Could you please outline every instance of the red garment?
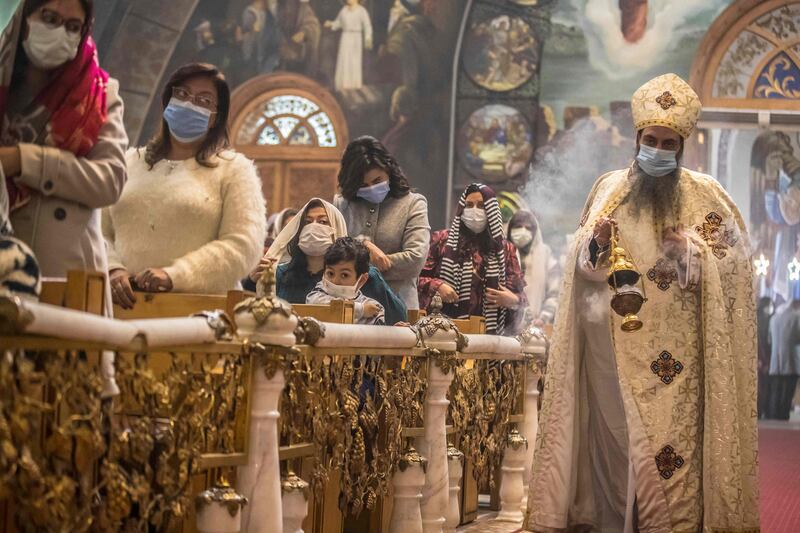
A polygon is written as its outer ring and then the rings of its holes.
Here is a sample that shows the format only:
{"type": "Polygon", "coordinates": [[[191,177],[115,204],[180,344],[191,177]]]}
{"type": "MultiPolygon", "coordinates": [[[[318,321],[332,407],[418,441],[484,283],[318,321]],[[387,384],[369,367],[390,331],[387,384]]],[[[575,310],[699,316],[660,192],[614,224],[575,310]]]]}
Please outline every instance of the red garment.
{"type": "MultiPolygon", "coordinates": [[[[429,253],[425,265],[420,275],[418,288],[420,309],[427,309],[433,297],[443,282],[439,277],[439,272],[441,261],[444,256],[449,230],[445,229],[432,233],[429,253]]],[[[527,300],[524,293],[525,282],[519,262],[516,248],[510,241],[504,241],[506,264],[506,288],[519,297],[520,303],[517,310],[508,310],[507,333],[513,333],[522,318],[522,314],[527,306],[527,300]]],[[[476,242],[467,242],[463,252],[472,254],[474,269],[479,275],[473,275],[471,280],[472,288],[469,308],[471,316],[483,316],[483,297],[485,290],[483,276],[485,262],[476,242]]],[[[458,313],[455,305],[445,304],[443,313],[451,317],[457,317],[458,313]]]]}
{"type": "Polygon", "coordinates": [[[647,30],[648,6],[648,0],[619,0],[619,6],[621,13],[621,30],[625,41],[632,44],[640,41],[644,36],[647,30]]]}
{"type": "MultiPolygon", "coordinates": [[[[99,67],[96,45],[91,37],[87,36],[81,44],[75,58],[57,71],[51,80],[33,102],[49,116],[46,125],[46,144],[74,153],[78,158],[87,155],[97,142],[100,131],[107,118],[107,89],[109,74],[99,67]]],[[[6,181],[11,211],[25,204],[30,196],[30,191],[25,187],[18,185],[8,177],[6,181]]],[[[0,117],[5,118],[9,86],[2,86],[0,90],[0,117]]],[[[10,53],[12,61],[15,54],[10,53]]]]}

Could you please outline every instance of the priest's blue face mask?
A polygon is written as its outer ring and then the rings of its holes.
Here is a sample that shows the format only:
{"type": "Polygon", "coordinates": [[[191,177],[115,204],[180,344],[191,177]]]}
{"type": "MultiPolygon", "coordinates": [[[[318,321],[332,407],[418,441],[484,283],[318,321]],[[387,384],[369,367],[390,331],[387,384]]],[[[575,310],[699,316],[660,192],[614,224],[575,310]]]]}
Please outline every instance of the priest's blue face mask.
{"type": "Polygon", "coordinates": [[[677,169],[677,151],[663,150],[645,145],[641,143],[636,159],[641,170],[650,176],[655,177],[662,177],[669,174],[677,169]]]}
{"type": "Polygon", "coordinates": [[[192,143],[204,138],[209,129],[210,125],[211,111],[187,101],[182,101],[173,97],[163,112],[163,116],[169,126],[170,132],[177,141],[184,143],[192,143]]]}
{"type": "Polygon", "coordinates": [[[357,196],[373,204],[381,204],[390,192],[390,185],[388,181],[384,181],[374,185],[358,189],[357,196]]]}

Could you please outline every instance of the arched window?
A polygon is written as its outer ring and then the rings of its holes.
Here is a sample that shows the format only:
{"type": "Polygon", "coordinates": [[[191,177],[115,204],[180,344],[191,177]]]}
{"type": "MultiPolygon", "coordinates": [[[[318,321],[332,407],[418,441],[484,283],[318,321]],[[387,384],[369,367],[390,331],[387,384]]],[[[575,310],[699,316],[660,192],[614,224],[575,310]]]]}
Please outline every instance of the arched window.
{"type": "Polygon", "coordinates": [[[741,0],[732,4],[713,24],[706,35],[692,69],[692,82],[698,89],[705,107],[786,110],[796,110],[798,104],[795,100],[800,99],[800,2],[781,0],[741,0]]]}
{"type": "Polygon", "coordinates": [[[270,213],[288,207],[300,208],[309,198],[316,196],[331,200],[336,190],[336,180],[341,153],[348,140],[347,126],[341,109],[331,93],[308,77],[290,73],[278,73],[257,77],[237,88],[232,97],[231,127],[232,139],[236,149],[256,161],[262,180],[263,190],[270,213]]]}
{"type": "Polygon", "coordinates": [[[308,98],[294,94],[279,94],[272,97],[261,105],[252,110],[244,120],[237,133],[235,143],[239,145],[278,146],[282,145],[299,146],[338,147],[337,133],[329,116],[321,107],[308,98]]]}

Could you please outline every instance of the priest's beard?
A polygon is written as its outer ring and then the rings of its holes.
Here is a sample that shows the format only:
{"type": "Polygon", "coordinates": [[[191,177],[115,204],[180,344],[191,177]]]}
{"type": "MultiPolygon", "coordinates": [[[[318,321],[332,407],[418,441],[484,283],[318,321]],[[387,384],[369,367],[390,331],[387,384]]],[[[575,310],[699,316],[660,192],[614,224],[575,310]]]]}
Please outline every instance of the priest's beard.
{"type": "Polygon", "coordinates": [[[654,177],[647,174],[639,167],[638,163],[634,162],[633,171],[636,180],[622,205],[628,205],[634,218],[640,221],[643,213],[652,213],[653,223],[662,228],[675,225],[673,207],[679,205],[680,199],[679,181],[680,171],[680,160],[677,169],[671,173],[661,177],[654,177]]]}

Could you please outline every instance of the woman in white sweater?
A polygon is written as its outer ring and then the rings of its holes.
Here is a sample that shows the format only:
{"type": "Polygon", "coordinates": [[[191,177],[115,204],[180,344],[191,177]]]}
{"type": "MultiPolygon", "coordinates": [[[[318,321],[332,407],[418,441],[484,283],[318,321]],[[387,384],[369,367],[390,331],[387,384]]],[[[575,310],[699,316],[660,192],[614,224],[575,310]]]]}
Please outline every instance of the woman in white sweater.
{"type": "Polygon", "coordinates": [[[227,83],[217,68],[206,64],[189,64],[177,70],[166,85],[162,97],[164,111],[161,130],[145,149],[130,150],[127,155],[128,181],[117,204],[103,212],[103,231],[108,247],[110,278],[114,302],[125,308],[133,307],[136,299],[133,289],[151,292],[171,291],[210,294],[222,294],[239,286],[239,282],[259,261],[265,236],[265,206],[259,177],[252,162],[229,148],[227,124],[230,97],[227,83]]]}

